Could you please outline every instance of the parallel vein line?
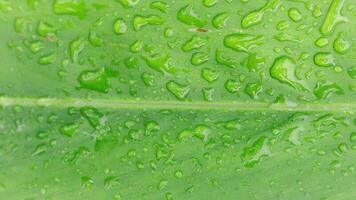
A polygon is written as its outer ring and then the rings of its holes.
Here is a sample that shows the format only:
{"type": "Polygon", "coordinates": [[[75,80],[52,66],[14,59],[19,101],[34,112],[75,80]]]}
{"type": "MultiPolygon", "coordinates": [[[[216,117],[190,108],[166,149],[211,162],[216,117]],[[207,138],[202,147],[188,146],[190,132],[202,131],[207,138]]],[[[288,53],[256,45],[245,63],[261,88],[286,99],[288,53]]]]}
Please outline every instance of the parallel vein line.
{"type": "Polygon", "coordinates": [[[34,107],[38,106],[45,107],[76,107],[91,106],[99,108],[124,109],[140,109],[144,110],[149,109],[167,109],[190,110],[223,110],[234,111],[232,110],[241,111],[301,111],[324,112],[356,112],[356,103],[291,103],[283,104],[251,102],[188,102],[166,101],[127,100],[111,99],[93,99],[71,98],[33,98],[11,97],[4,97],[0,97],[0,106],[13,106],[17,105],[27,107],[34,107]]]}

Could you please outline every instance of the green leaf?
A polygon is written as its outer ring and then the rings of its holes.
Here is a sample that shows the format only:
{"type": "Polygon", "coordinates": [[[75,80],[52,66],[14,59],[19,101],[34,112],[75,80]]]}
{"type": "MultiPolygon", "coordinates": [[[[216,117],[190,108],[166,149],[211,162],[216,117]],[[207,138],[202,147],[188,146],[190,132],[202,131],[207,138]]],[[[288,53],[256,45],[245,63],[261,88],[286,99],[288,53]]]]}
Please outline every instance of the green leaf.
{"type": "Polygon", "coordinates": [[[201,0],[197,1],[139,0],[34,0],[21,1],[0,0],[0,130],[0,199],[222,199],[355,199],[356,120],[355,45],[356,15],[352,1],[340,0],[314,1],[284,0],[255,1],[249,0],[201,0]]]}

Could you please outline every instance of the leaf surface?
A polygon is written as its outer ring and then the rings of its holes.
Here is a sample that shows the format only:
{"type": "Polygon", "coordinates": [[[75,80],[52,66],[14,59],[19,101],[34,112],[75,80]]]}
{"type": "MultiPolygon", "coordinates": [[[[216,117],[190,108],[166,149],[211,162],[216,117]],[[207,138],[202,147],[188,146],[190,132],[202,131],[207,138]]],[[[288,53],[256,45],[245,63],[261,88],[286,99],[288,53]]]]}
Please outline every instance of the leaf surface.
{"type": "Polygon", "coordinates": [[[356,11],[352,1],[342,0],[315,1],[281,0],[258,1],[204,0],[198,1],[100,0],[0,0],[0,53],[1,57],[0,78],[0,199],[311,199],[355,199],[356,102],[356,51],[355,47],[356,11]]]}

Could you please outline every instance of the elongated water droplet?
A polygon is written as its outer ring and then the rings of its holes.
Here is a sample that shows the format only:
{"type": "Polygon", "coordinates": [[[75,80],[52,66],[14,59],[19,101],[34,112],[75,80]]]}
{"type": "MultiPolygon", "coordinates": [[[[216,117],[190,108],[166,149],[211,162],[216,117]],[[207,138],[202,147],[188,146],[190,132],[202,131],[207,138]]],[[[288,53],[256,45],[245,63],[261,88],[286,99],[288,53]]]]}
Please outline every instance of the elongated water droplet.
{"type": "Polygon", "coordinates": [[[198,15],[191,4],[188,4],[180,9],[177,14],[177,16],[178,20],[188,25],[193,25],[199,27],[204,27],[207,23],[207,21],[198,15]]]}
{"type": "Polygon", "coordinates": [[[52,64],[56,59],[56,55],[53,53],[49,53],[51,54],[47,54],[40,57],[38,61],[39,64],[44,65],[52,64]]]}
{"type": "Polygon", "coordinates": [[[248,34],[240,33],[235,33],[233,34],[227,35],[224,39],[224,45],[227,47],[240,52],[248,52],[253,48],[259,45],[263,44],[264,40],[264,36],[262,35],[256,35],[258,36],[248,34]]]}
{"type": "Polygon", "coordinates": [[[133,25],[135,30],[137,31],[139,30],[146,25],[160,25],[164,23],[165,21],[164,19],[156,15],[142,16],[138,15],[134,17],[133,25]]]}
{"type": "Polygon", "coordinates": [[[56,14],[71,15],[75,15],[79,17],[79,18],[83,18],[86,16],[87,10],[86,5],[84,0],[55,0],[54,7],[54,11],[56,14]]]}
{"type": "Polygon", "coordinates": [[[82,51],[83,51],[85,47],[85,43],[83,39],[81,38],[77,38],[79,39],[73,40],[70,44],[70,57],[72,61],[73,62],[77,62],[79,60],[79,56],[82,51]]]}
{"type": "Polygon", "coordinates": [[[343,8],[345,1],[346,0],[332,0],[328,12],[320,29],[320,32],[324,35],[328,35],[332,34],[334,30],[336,25],[341,22],[346,21],[346,18],[341,15],[341,12],[343,8]]]}
{"type": "Polygon", "coordinates": [[[225,12],[218,14],[213,18],[212,23],[214,27],[218,29],[222,29],[226,24],[228,19],[230,18],[230,14],[228,12],[225,12]]]}
{"type": "Polygon", "coordinates": [[[314,90],[314,92],[315,96],[319,99],[326,99],[333,95],[334,93],[337,94],[341,95],[345,93],[344,92],[343,89],[334,82],[330,82],[322,80],[323,81],[318,81],[314,90]]]}
{"type": "Polygon", "coordinates": [[[207,40],[195,35],[196,36],[194,36],[186,42],[185,43],[182,47],[182,50],[186,52],[192,51],[193,50],[198,49],[204,46],[205,44],[206,46],[207,40]]]}

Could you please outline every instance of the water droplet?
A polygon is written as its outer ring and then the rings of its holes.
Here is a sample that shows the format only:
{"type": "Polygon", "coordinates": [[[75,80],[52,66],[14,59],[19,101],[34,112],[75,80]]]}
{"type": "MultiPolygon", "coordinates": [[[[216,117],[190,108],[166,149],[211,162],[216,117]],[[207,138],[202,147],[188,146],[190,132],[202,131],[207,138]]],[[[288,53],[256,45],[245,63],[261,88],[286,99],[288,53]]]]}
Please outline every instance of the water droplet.
{"type": "Polygon", "coordinates": [[[301,42],[302,38],[301,40],[299,37],[291,35],[291,34],[284,33],[280,33],[275,35],[275,39],[281,42],[286,41],[293,42],[297,42],[297,43],[301,42]]]}
{"type": "Polygon", "coordinates": [[[346,21],[346,18],[341,15],[341,12],[344,6],[345,0],[332,0],[328,12],[320,29],[320,32],[324,35],[328,35],[332,34],[335,28],[335,27],[338,23],[346,21]]]}
{"type": "Polygon", "coordinates": [[[155,1],[150,4],[150,8],[158,10],[164,13],[167,13],[169,6],[168,4],[162,1],[155,1]]]}
{"type": "Polygon", "coordinates": [[[142,80],[146,86],[153,86],[154,84],[154,75],[150,73],[144,72],[141,76],[142,80]]]}
{"type": "Polygon", "coordinates": [[[327,38],[325,37],[321,37],[319,38],[315,41],[315,45],[320,48],[325,47],[329,42],[327,38]]]}
{"type": "Polygon", "coordinates": [[[16,32],[21,33],[23,33],[24,32],[26,27],[25,26],[25,19],[21,17],[17,18],[15,20],[15,25],[14,27],[16,32]]]}
{"type": "Polygon", "coordinates": [[[178,99],[180,100],[184,100],[188,95],[190,91],[190,87],[187,85],[182,85],[174,81],[169,81],[166,86],[169,91],[178,99]]]}
{"type": "Polygon", "coordinates": [[[251,146],[247,147],[245,147],[242,154],[241,155],[242,164],[246,167],[250,168],[255,166],[257,164],[263,159],[271,154],[268,143],[268,139],[264,136],[262,136],[254,142],[251,146]]]}
{"type": "Polygon", "coordinates": [[[69,123],[67,124],[66,124],[60,127],[59,130],[61,134],[69,137],[73,137],[76,133],[78,129],[78,124],[76,123],[69,123]]]}
{"type": "Polygon", "coordinates": [[[132,53],[136,53],[140,51],[141,49],[142,51],[143,45],[144,45],[142,41],[138,40],[136,41],[132,44],[130,46],[130,50],[132,53]]]}
{"type": "Polygon", "coordinates": [[[253,99],[259,98],[258,97],[258,95],[262,92],[263,88],[261,83],[257,82],[255,83],[249,83],[246,85],[245,90],[244,90],[247,95],[248,95],[253,99]]]}
{"type": "Polygon", "coordinates": [[[49,138],[47,137],[49,136],[48,132],[47,132],[39,131],[41,132],[37,132],[36,137],[36,138],[41,139],[49,138]]]}
{"type": "Polygon", "coordinates": [[[83,187],[87,188],[91,188],[94,184],[94,182],[91,178],[87,176],[83,176],[81,179],[81,183],[83,187]]]}
{"type": "Polygon", "coordinates": [[[177,138],[178,142],[179,140],[180,142],[185,140],[193,136],[193,132],[190,130],[186,130],[186,129],[182,131],[178,134],[177,138]]]}
{"type": "Polygon", "coordinates": [[[102,69],[92,71],[92,70],[83,71],[80,75],[79,74],[78,80],[80,84],[80,87],[99,92],[103,93],[107,93],[109,90],[110,84],[107,76],[104,70],[104,68],[100,68],[102,69]]]}
{"type": "Polygon", "coordinates": [[[356,142],[356,132],[352,132],[350,135],[350,141],[352,142],[356,142]]]}
{"type": "Polygon", "coordinates": [[[40,21],[37,27],[37,32],[40,36],[45,37],[51,36],[55,35],[56,30],[54,26],[48,23],[41,21],[40,21]]]}
{"type": "Polygon", "coordinates": [[[210,83],[211,83],[217,80],[219,76],[218,71],[212,69],[206,68],[205,67],[202,71],[202,75],[201,73],[202,78],[209,82],[210,83]]]}
{"type": "Polygon", "coordinates": [[[254,53],[253,53],[249,55],[242,61],[241,65],[242,64],[245,68],[246,66],[250,72],[256,72],[258,71],[264,66],[265,62],[265,58],[261,56],[254,53]]]}
{"type": "Polygon", "coordinates": [[[43,42],[39,41],[35,41],[30,44],[30,49],[32,53],[37,53],[43,49],[44,47],[44,46],[43,42]]]}
{"type": "Polygon", "coordinates": [[[171,28],[166,28],[164,32],[164,36],[167,38],[172,37],[174,34],[174,30],[171,28]]]}
{"type": "Polygon", "coordinates": [[[347,52],[350,48],[351,47],[350,43],[346,40],[344,34],[340,33],[336,39],[335,40],[333,44],[333,47],[335,51],[336,52],[340,54],[344,54],[347,53],[347,52]]]}
{"type": "Polygon", "coordinates": [[[320,17],[322,14],[321,8],[317,5],[315,5],[315,6],[312,13],[313,17],[320,17]]]}
{"type": "Polygon", "coordinates": [[[256,36],[248,34],[240,33],[232,33],[234,34],[227,35],[224,39],[224,45],[229,48],[230,48],[239,52],[248,52],[253,48],[262,44],[263,44],[264,40],[264,36],[262,35],[258,35],[256,36]]]}
{"type": "Polygon", "coordinates": [[[103,39],[98,36],[95,31],[91,31],[90,30],[88,39],[90,43],[90,44],[96,47],[99,47],[103,45],[103,39]]]}
{"type": "Polygon", "coordinates": [[[275,59],[273,64],[270,70],[270,73],[271,77],[277,80],[282,83],[285,83],[291,86],[296,89],[301,90],[305,90],[304,86],[298,82],[298,80],[295,75],[296,68],[296,64],[294,60],[290,57],[286,56],[282,56],[280,57],[275,59]]]}
{"type": "Polygon", "coordinates": [[[194,36],[186,42],[185,43],[182,47],[182,50],[186,52],[192,51],[193,50],[198,49],[204,46],[205,44],[206,46],[206,39],[204,39],[198,36],[194,36]]]}
{"type": "Polygon", "coordinates": [[[82,107],[80,110],[80,112],[89,122],[93,128],[94,128],[98,127],[101,123],[101,120],[103,116],[96,108],[92,107],[91,107],[85,106],[87,107],[82,107]]]}
{"type": "Polygon", "coordinates": [[[338,146],[338,150],[342,153],[346,153],[348,151],[348,147],[347,144],[343,143],[340,143],[338,146]]]}
{"type": "Polygon", "coordinates": [[[174,174],[175,177],[177,178],[181,178],[183,176],[183,172],[180,170],[176,170],[174,174]]]}
{"type": "Polygon", "coordinates": [[[215,89],[213,88],[204,88],[202,89],[203,93],[203,96],[206,101],[213,101],[213,95],[215,91],[215,89]]]}
{"type": "Polygon", "coordinates": [[[86,15],[87,11],[85,1],[81,0],[56,0],[54,4],[54,11],[56,14],[69,15],[75,15],[79,17],[80,18],[84,18],[86,15]]]}
{"type": "Polygon", "coordinates": [[[79,56],[82,51],[83,51],[85,47],[85,43],[83,39],[81,38],[77,38],[79,39],[73,40],[70,44],[70,57],[72,61],[73,62],[77,62],[79,60],[79,56]]]}
{"type": "Polygon", "coordinates": [[[126,24],[123,19],[119,18],[120,19],[116,19],[114,23],[114,32],[117,34],[125,34],[127,32],[128,28],[126,24]]]}
{"type": "Polygon", "coordinates": [[[322,67],[330,67],[335,66],[335,58],[333,54],[331,53],[323,52],[319,52],[314,55],[314,63],[319,66],[322,67]]]}
{"type": "Polygon", "coordinates": [[[326,99],[330,97],[331,95],[335,93],[340,95],[344,94],[344,93],[343,89],[334,82],[330,82],[323,80],[322,81],[318,81],[314,90],[314,92],[315,96],[319,99],[326,99]]]}
{"type": "Polygon", "coordinates": [[[204,27],[207,23],[207,21],[199,16],[194,9],[192,5],[188,4],[180,9],[177,14],[177,16],[178,20],[188,25],[193,25],[199,27],[204,27]]]}
{"type": "Polygon", "coordinates": [[[288,27],[289,29],[290,23],[290,22],[286,20],[284,20],[279,22],[278,21],[276,28],[278,31],[282,31],[287,29],[288,27]]]}
{"type": "Polygon", "coordinates": [[[49,53],[51,54],[47,54],[40,57],[38,61],[39,64],[44,65],[52,64],[56,59],[56,55],[53,53],[49,53]]]}
{"type": "Polygon", "coordinates": [[[134,16],[133,24],[134,28],[134,30],[139,31],[143,26],[148,25],[160,25],[164,23],[165,22],[164,19],[156,15],[150,15],[146,17],[145,16],[141,16],[137,15],[138,16],[134,16]]]}
{"type": "Polygon", "coordinates": [[[212,21],[212,25],[217,29],[221,29],[226,25],[227,21],[230,17],[230,14],[227,12],[222,12],[224,13],[220,13],[215,16],[212,21]]]}
{"type": "Polygon", "coordinates": [[[42,143],[42,144],[37,145],[35,149],[32,153],[31,155],[34,156],[45,153],[46,152],[48,148],[46,144],[42,143]]]}
{"type": "Polygon", "coordinates": [[[224,65],[228,67],[233,68],[237,67],[239,63],[235,60],[232,58],[225,56],[225,54],[222,50],[218,49],[216,51],[216,59],[217,63],[224,65]]]}
{"type": "Polygon", "coordinates": [[[295,8],[290,8],[288,11],[288,15],[291,20],[295,22],[297,22],[301,21],[303,17],[299,10],[295,8]]]}
{"type": "Polygon", "coordinates": [[[201,139],[199,140],[207,141],[208,139],[208,137],[211,132],[211,128],[208,126],[201,124],[197,125],[194,129],[194,132],[193,133],[195,137],[201,139]]]}
{"type": "Polygon", "coordinates": [[[144,134],[145,136],[149,136],[158,131],[159,129],[160,131],[160,127],[158,123],[154,121],[148,121],[150,122],[146,122],[145,125],[145,130],[144,134]]]}
{"type": "Polygon", "coordinates": [[[194,53],[192,56],[191,61],[192,64],[198,66],[196,65],[200,65],[208,61],[209,59],[209,54],[204,52],[196,52],[198,53],[194,53]]]}
{"type": "Polygon", "coordinates": [[[239,91],[241,87],[241,85],[238,81],[230,79],[226,81],[224,85],[226,90],[231,93],[235,93],[239,91]]]}
{"type": "Polygon", "coordinates": [[[354,67],[350,67],[348,71],[349,76],[353,79],[356,79],[356,66],[352,66],[354,67]]]}
{"type": "Polygon", "coordinates": [[[280,5],[282,4],[283,0],[269,0],[265,5],[258,10],[253,11],[244,16],[241,23],[242,28],[247,28],[251,26],[259,24],[263,19],[264,15],[269,12],[271,12],[279,8],[280,5]]]}
{"type": "Polygon", "coordinates": [[[163,179],[161,180],[160,181],[158,185],[158,189],[160,190],[163,190],[168,184],[168,180],[163,179]]]}
{"type": "Polygon", "coordinates": [[[171,63],[171,56],[167,54],[158,54],[150,55],[143,54],[142,56],[148,66],[157,71],[163,73],[161,74],[170,73],[175,73],[176,69],[172,67],[171,63]]]}
{"type": "Polygon", "coordinates": [[[140,0],[115,0],[117,1],[125,8],[129,8],[133,7],[138,4],[140,0]]]}
{"type": "Polygon", "coordinates": [[[119,183],[119,179],[115,176],[110,176],[106,178],[105,178],[104,182],[104,186],[107,188],[110,188],[115,185],[119,183]]]}
{"type": "Polygon", "coordinates": [[[212,7],[218,3],[218,0],[203,0],[203,2],[202,2],[204,6],[208,7],[212,7]]]}

